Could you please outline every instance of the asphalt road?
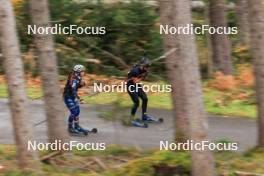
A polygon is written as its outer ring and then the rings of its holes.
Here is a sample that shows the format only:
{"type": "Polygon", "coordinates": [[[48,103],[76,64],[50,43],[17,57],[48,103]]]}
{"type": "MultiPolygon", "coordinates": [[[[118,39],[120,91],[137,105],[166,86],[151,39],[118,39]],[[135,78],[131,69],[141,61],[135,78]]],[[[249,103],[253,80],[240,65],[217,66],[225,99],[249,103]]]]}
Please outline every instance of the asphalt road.
{"type": "MultiPolygon", "coordinates": [[[[99,113],[106,108],[106,106],[92,105],[82,105],[80,119],[82,127],[96,127],[100,131],[96,134],[91,134],[87,137],[72,137],[72,140],[76,140],[82,142],[105,142],[107,145],[112,144],[119,144],[144,148],[158,148],[160,140],[167,140],[172,143],[173,135],[173,125],[172,112],[167,110],[150,109],[149,114],[164,118],[164,124],[151,124],[147,129],[132,127],[126,127],[117,122],[106,121],[98,117],[99,113]]],[[[211,141],[226,140],[239,143],[239,151],[244,151],[252,147],[256,144],[257,127],[256,120],[236,117],[219,117],[211,116],[209,119],[209,138],[211,141]]],[[[6,99],[0,99],[0,144],[14,144],[10,111],[8,107],[8,103],[6,99]]],[[[29,122],[36,123],[45,119],[43,107],[43,103],[40,101],[32,101],[30,107],[31,119],[28,119],[29,122]]],[[[46,124],[44,123],[34,128],[35,136],[37,141],[45,142],[47,140],[46,131],[46,124]]],[[[66,117],[65,118],[65,126],[67,119],[67,109],[65,108],[66,117]]],[[[64,124],[57,124],[60,125],[64,125],[64,124]]]]}

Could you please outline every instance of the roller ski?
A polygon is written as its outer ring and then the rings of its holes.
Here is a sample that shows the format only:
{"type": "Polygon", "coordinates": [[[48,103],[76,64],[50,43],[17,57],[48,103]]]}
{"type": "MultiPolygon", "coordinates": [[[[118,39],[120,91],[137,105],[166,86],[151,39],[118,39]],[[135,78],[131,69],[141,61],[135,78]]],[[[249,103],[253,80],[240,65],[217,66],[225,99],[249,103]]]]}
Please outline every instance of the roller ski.
{"type": "Polygon", "coordinates": [[[78,135],[76,136],[80,135],[84,135],[86,136],[90,133],[97,133],[98,129],[97,131],[97,128],[86,129],[81,127],[79,124],[75,124],[75,125],[74,129],[73,127],[69,127],[68,129],[69,133],[73,135],[78,135]]]}
{"type": "Polygon", "coordinates": [[[143,122],[139,119],[134,119],[136,120],[132,120],[131,123],[132,126],[143,128],[148,128],[148,124],[147,124],[143,122]]]}
{"type": "Polygon", "coordinates": [[[81,133],[82,133],[86,136],[90,133],[97,133],[97,129],[96,128],[88,129],[82,128],[78,123],[76,126],[75,124],[75,129],[81,133]]]}
{"type": "Polygon", "coordinates": [[[143,114],[142,120],[143,122],[150,123],[163,123],[164,119],[163,121],[163,118],[158,118],[158,119],[146,114],[144,116],[143,114]]]}

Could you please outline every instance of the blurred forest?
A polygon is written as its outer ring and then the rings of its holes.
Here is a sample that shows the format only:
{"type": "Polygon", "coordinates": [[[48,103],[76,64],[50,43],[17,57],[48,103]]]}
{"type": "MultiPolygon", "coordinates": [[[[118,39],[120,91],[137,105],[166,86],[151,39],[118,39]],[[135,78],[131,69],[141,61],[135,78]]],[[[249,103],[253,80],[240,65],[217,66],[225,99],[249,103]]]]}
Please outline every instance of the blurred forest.
{"type": "MultiPolygon", "coordinates": [[[[136,63],[145,52],[150,59],[158,58],[163,55],[163,48],[161,36],[159,33],[159,9],[155,6],[151,6],[143,1],[133,1],[130,3],[124,3],[120,2],[111,4],[82,2],[76,3],[75,1],[61,0],[54,1],[50,0],[51,24],[56,23],[62,24],[62,26],[68,26],[75,23],[79,26],[105,26],[107,30],[107,35],[90,36],[86,35],[82,36],[78,35],[55,35],[56,47],[56,51],[59,61],[60,74],[66,75],[75,63],[81,63],[87,66],[90,73],[109,75],[125,76],[122,70],[126,69],[126,66],[130,67],[136,63]],[[91,64],[87,63],[87,59],[97,59],[101,61],[101,64],[91,64]],[[123,60],[125,64],[119,62],[119,59],[123,60]]],[[[34,76],[39,75],[36,58],[34,52],[33,36],[28,35],[26,26],[30,24],[29,8],[27,1],[18,0],[14,2],[18,28],[21,44],[21,48],[25,65],[26,71],[34,76]]],[[[240,44],[238,35],[231,36],[233,45],[232,50],[232,57],[236,64],[250,62],[248,46],[240,44]]],[[[206,35],[199,35],[197,38],[197,44],[203,77],[207,78],[208,68],[208,44],[206,35]]],[[[205,10],[197,10],[193,12],[193,24],[199,26],[207,23],[205,10]]],[[[164,60],[160,59],[158,62],[154,62],[151,71],[160,78],[165,76],[164,67],[164,60]]],[[[228,26],[237,26],[234,9],[228,12],[228,26]]],[[[4,69],[0,68],[2,74],[4,69]]]]}
{"type": "MultiPolygon", "coordinates": [[[[191,175],[196,176],[263,176],[264,120],[264,21],[264,8],[262,0],[202,0],[198,1],[178,0],[145,1],[137,0],[122,1],[84,0],[11,0],[0,0],[1,45],[0,66],[0,98],[9,98],[9,103],[0,102],[0,105],[10,107],[13,134],[17,145],[0,145],[0,175],[62,175],[149,176],[191,175]],[[190,139],[196,142],[201,142],[209,139],[207,114],[222,115],[230,119],[236,116],[253,118],[256,143],[249,145],[253,148],[243,153],[224,151],[197,150],[185,151],[160,151],[135,147],[111,146],[104,152],[75,150],[68,153],[62,150],[33,152],[27,150],[27,141],[40,137],[34,133],[35,124],[28,120],[30,116],[39,115],[30,113],[34,106],[28,108],[28,98],[43,100],[44,121],[38,123],[47,125],[47,141],[52,142],[58,139],[64,142],[69,141],[70,137],[66,131],[63,101],[61,99],[61,93],[68,74],[76,64],[83,64],[89,73],[83,78],[89,84],[78,92],[84,103],[94,104],[97,108],[98,116],[87,110],[86,116],[113,121],[120,120],[124,122],[125,113],[132,104],[127,93],[108,93],[92,94],[91,88],[96,81],[105,84],[122,83],[129,70],[145,54],[152,62],[149,78],[143,84],[172,84],[172,93],[148,93],[149,107],[157,110],[166,109],[171,115],[172,122],[169,133],[173,133],[173,142],[185,142],[190,139]],[[68,26],[75,24],[79,26],[106,26],[106,35],[27,35],[27,27],[30,23],[47,26],[57,24],[68,26]],[[171,24],[176,26],[191,23],[198,27],[206,23],[216,27],[239,27],[239,33],[235,35],[160,35],[159,30],[160,24],[171,24]],[[105,111],[106,104],[111,106],[105,111]]],[[[227,139],[220,139],[214,143],[232,143],[227,134],[227,139]]],[[[129,128],[126,123],[119,123],[123,126],[120,131],[115,128],[115,134],[129,128]]],[[[101,137],[109,132],[102,128],[101,137]]],[[[235,128],[227,131],[238,133],[235,128]]],[[[243,118],[236,118],[238,124],[243,118]]],[[[225,126],[219,122],[221,130],[225,126]]],[[[163,125],[159,130],[167,130],[163,125]]]]}
{"type": "MultiPolygon", "coordinates": [[[[119,71],[124,69],[124,65],[117,62],[113,58],[121,58],[129,66],[133,65],[139,60],[141,55],[146,51],[150,58],[154,58],[159,57],[162,53],[162,45],[160,36],[157,29],[158,17],[157,9],[149,6],[142,2],[136,1],[128,4],[126,3],[108,4],[100,3],[77,3],[73,1],[62,0],[50,1],[50,6],[52,23],[59,23],[64,26],[68,26],[74,24],[85,27],[88,26],[105,26],[107,30],[107,35],[96,36],[80,35],[55,35],[56,47],[56,52],[58,56],[60,72],[62,74],[67,74],[74,64],[78,63],[86,65],[91,73],[110,75],[124,75],[119,71]],[[87,59],[99,59],[103,65],[86,64],[87,59]]],[[[26,25],[31,24],[29,20],[28,5],[26,1],[15,1],[15,8],[21,44],[22,51],[24,55],[25,65],[27,72],[34,75],[38,75],[35,58],[32,52],[34,48],[32,37],[28,37],[26,25]]],[[[164,69],[157,63],[154,69],[158,71],[164,69]]]]}

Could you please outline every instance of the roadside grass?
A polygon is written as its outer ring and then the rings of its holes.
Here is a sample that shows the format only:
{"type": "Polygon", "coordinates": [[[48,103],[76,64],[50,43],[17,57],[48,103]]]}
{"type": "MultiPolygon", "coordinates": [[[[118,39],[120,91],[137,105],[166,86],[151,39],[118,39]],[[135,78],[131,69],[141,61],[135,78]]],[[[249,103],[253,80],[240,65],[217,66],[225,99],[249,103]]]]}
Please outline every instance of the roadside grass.
{"type": "MultiPolygon", "coordinates": [[[[39,99],[43,97],[42,91],[41,88],[37,87],[29,87],[31,88],[27,88],[27,94],[30,99],[39,99]]],[[[0,98],[6,98],[8,97],[7,86],[3,84],[0,84],[0,98]]]]}
{"type": "MultiPolygon", "coordinates": [[[[160,150],[150,149],[146,150],[130,147],[121,146],[115,145],[117,146],[108,146],[106,150],[102,151],[80,150],[82,151],[73,150],[71,157],[65,158],[62,156],[58,156],[49,163],[43,163],[42,167],[45,175],[55,176],[60,175],[68,176],[72,175],[81,176],[85,175],[92,176],[98,175],[105,176],[121,176],[125,175],[130,176],[136,176],[140,175],[143,176],[166,175],[190,175],[191,167],[191,158],[189,152],[160,150]],[[63,160],[63,162],[56,162],[63,160]]],[[[237,171],[262,174],[264,173],[264,149],[253,149],[244,153],[228,152],[212,152],[215,158],[217,174],[220,175],[234,176],[237,171]]],[[[23,174],[17,167],[16,154],[14,145],[0,145],[0,164],[2,167],[0,170],[0,176],[11,176],[34,175],[32,174],[23,174]]],[[[48,155],[47,151],[43,152],[40,152],[40,156],[48,155]]]]}
{"type": "MultiPolygon", "coordinates": [[[[204,83],[204,99],[206,111],[210,114],[214,115],[229,116],[247,117],[252,118],[256,118],[256,107],[255,103],[250,103],[247,101],[238,99],[232,100],[228,100],[226,101],[228,93],[222,92],[213,88],[206,87],[206,83],[204,83]],[[225,103],[221,103],[222,100],[225,103]]],[[[126,93],[119,93],[115,92],[113,93],[100,93],[96,95],[92,96],[87,95],[82,97],[85,103],[90,104],[95,104],[104,105],[106,104],[115,105],[117,102],[119,107],[123,107],[127,108],[131,107],[132,103],[128,94],[126,93]]],[[[166,109],[172,109],[172,101],[169,93],[148,93],[149,101],[149,108],[166,109]]],[[[27,92],[30,99],[38,99],[42,98],[42,90],[38,87],[27,88],[27,92]]],[[[7,98],[7,93],[6,87],[4,84],[0,84],[0,98],[7,98]]],[[[252,90],[242,90],[247,93],[252,93],[252,90]]]]}
{"type": "MultiPolygon", "coordinates": [[[[206,111],[210,114],[226,116],[234,116],[243,117],[256,118],[257,115],[256,106],[254,103],[248,103],[247,101],[236,99],[238,100],[229,100],[223,105],[222,106],[220,102],[219,104],[219,97],[223,96],[222,95],[222,92],[219,91],[214,89],[206,89],[208,90],[204,91],[204,99],[206,111]]],[[[247,92],[251,92],[251,90],[247,90],[247,92]]]]}
{"type": "Polygon", "coordinates": [[[0,97],[3,98],[3,97],[6,98],[8,93],[7,94],[7,89],[5,85],[4,84],[0,84],[0,97]]]}

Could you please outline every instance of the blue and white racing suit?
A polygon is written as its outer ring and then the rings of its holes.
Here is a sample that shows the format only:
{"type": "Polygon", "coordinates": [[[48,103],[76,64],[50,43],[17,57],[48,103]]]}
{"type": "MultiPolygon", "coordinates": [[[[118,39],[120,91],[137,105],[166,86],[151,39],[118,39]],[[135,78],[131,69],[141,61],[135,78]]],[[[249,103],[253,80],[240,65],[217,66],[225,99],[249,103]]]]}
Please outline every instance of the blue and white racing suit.
{"type": "Polygon", "coordinates": [[[72,73],[73,75],[69,77],[65,86],[63,95],[64,101],[64,102],[69,110],[70,111],[70,115],[68,119],[68,123],[72,125],[73,121],[78,122],[79,118],[80,110],[79,102],[79,98],[77,93],[79,88],[81,87],[80,82],[81,84],[81,78],[79,74],[77,73],[72,73]]]}

